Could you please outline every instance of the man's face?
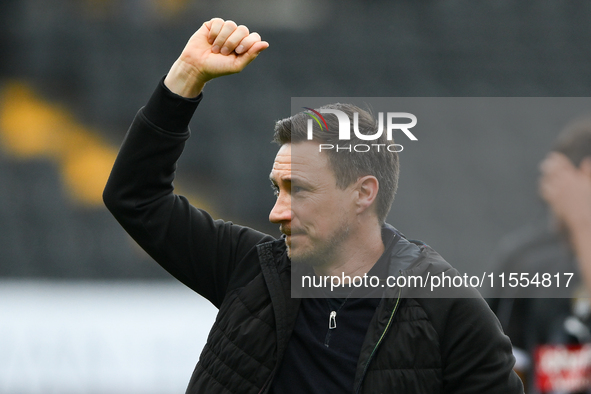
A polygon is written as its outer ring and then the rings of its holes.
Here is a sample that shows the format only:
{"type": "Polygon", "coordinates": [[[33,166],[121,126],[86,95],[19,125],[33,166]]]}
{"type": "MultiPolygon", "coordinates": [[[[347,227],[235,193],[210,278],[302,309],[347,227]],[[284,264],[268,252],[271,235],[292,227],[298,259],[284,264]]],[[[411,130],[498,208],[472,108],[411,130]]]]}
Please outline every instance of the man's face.
{"type": "Polygon", "coordinates": [[[290,258],[295,262],[304,262],[314,266],[330,264],[339,248],[349,235],[350,226],[354,224],[354,196],[353,185],[343,189],[337,187],[336,180],[325,153],[318,152],[318,144],[310,141],[293,144],[285,144],[278,150],[270,177],[277,199],[269,217],[270,221],[280,225],[281,232],[286,235],[286,242],[290,258]]]}

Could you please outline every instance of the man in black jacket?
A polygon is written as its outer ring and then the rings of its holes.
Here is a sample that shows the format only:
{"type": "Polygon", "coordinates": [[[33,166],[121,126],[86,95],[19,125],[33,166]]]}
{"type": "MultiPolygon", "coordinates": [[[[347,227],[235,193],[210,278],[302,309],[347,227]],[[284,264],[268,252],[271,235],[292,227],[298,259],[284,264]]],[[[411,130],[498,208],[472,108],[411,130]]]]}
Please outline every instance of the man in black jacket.
{"type": "MultiPolygon", "coordinates": [[[[444,274],[451,277],[458,273],[426,244],[408,241],[395,229],[384,222],[396,189],[398,170],[396,153],[385,150],[353,160],[319,151],[319,141],[333,141],[314,125],[315,140],[305,139],[308,113],[300,114],[277,123],[275,138],[280,145],[270,176],[277,200],[269,219],[278,224],[285,237],[279,239],[230,223],[212,219],[207,213],[191,206],[183,197],[174,195],[172,185],[176,162],[189,135],[188,123],[202,97],[201,90],[209,79],[240,71],[269,45],[255,33],[250,33],[246,27],[216,18],[200,26],[146,106],[137,115],[122,146],[104,193],[105,203],[129,234],[165,269],[220,309],[186,392],[193,393],[522,393],[521,383],[512,370],[511,345],[491,311],[474,290],[461,288],[457,298],[437,298],[438,294],[423,294],[416,289],[388,286],[371,286],[360,294],[351,279],[334,292],[315,293],[315,297],[292,298],[292,278],[307,274],[315,277],[377,277],[382,285],[387,278],[416,277],[444,274]]],[[[356,107],[338,104],[327,108],[347,113],[358,112],[359,127],[366,134],[375,134],[375,120],[356,107]]]]}
{"type": "Polygon", "coordinates": [[[540,165],[539,193],[548,207],[542,219],[527,225],[505,236],[499,250],[499,266],[501,270],[530,274],[543,273],[563,274],[562,278],[571,278],[568,285],[557,286],[554,293],[540,299],[540,294],[527,289],[514,289],[514,298],[495,298],[490,300],[491,305],[512,341],[517,359],[516,369],[523,374],[528,393],[587,393],[591,392],[591,307],[590,299],[591,289],[591,231],[591,119],[575,120],[563,129],[554,143],[551,151],[540,165]]]}

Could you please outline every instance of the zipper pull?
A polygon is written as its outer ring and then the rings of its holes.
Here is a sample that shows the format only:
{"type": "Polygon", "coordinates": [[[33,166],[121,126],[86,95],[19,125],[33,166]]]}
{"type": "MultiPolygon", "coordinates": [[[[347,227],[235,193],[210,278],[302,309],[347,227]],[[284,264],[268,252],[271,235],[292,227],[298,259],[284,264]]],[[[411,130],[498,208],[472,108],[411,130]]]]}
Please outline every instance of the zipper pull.
{"type": "Polygon", "coordinates": [[[330,314],[329,319],[329,329],[335,329],[336,327],[336,317],[337,313],[336,311],[332,311],[330,314]]]}

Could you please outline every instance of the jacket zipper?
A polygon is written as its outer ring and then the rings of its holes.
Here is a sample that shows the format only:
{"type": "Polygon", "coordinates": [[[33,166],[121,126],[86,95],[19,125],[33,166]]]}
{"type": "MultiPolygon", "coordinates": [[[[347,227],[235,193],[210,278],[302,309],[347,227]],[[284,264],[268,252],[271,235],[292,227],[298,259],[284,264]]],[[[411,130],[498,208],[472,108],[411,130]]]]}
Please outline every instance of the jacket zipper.
{"type": "Polygon", "coordinates": [[[329,344],[331,336],[332,330],[336,328],[336,321],[337,311],[331,311],[330,315],[329,316],[329,325],[327,333],[325,338],[324,345],[329,348],[329,344]]]}
{"type": "Polygon", "coordinates": [[[356,394],[359,394],[366,374],[370,363],[377,350],[384,338],[391,325],[398,308],[400,300],[401,289],[400,288],[398,297],[395,305],[388,322],[382,334],[371,353],[364,368],[363,372],[356,390],[355,391],[356,394]]]}

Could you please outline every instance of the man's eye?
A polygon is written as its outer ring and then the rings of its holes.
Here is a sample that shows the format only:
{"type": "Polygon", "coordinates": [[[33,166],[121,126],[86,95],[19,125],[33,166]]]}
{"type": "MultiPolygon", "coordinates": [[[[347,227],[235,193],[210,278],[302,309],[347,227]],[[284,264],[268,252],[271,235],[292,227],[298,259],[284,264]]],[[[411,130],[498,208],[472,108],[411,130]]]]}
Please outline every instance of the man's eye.
{"type": "Polygon", "coordinates": [[[303,191],[305,190],[301,187],[297,186],[292,186],[291,189],[291,193],[293,194],[298,193],[303,191]]]}
{"type": "Polygon", "coordinates": [[[275,197],[278,197],[279,195],[279,188],[275,185],[271,185],[271,188],[275,197]]]}

